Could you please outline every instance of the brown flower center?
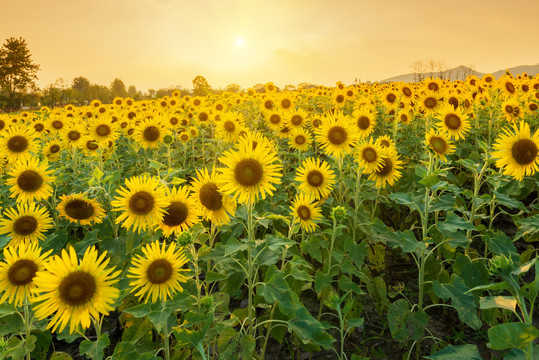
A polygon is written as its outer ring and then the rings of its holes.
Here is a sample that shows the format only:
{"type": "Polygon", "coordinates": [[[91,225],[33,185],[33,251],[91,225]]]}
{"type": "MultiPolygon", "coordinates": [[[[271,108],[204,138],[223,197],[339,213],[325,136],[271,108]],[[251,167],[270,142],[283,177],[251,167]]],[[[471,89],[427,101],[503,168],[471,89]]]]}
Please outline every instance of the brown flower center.
{"type": "Polygon", "coordinates": [[[386,101],[392,104],[396,101],[397,98],[395,94],[391,93],[390,93],[386,95],[386,101]]]}
{"type": "Polygon", "coordinates": [[[173,201],[167,209],[163,219],[163,223],[168,226],[174,227],[184,223],[187,218],[189,214],[188,207],[184,203],[177,201],[173,201]]]}
{"type": "Polygon", "coordinates": [[[64,124],[62,121],[58,120],[54,120],[52,123],[53,128],[56,128],[54,129],[59,130],[63,128],[64,124]]]}
{"type": "Polygon", "coordinates": [[[448,128],[452,130],[456,130],[460,129],[461,125],[461,120],[459,116],[455,114],[451,113],[446,115],[444,120],[445,124],[448,128]]]}
{"type": "Polygon", "coordinates": [[[143,139],[149,142],[153,142],[157,141],[160,135],[160,131],[158,127],[151,125],[153,126],[148,126],[143,132],[143,139]]]}
{"type": "Polygon", "coordinates": [[[510,82],[506,82],[505,85],[505,87],[508,92],[512,94],[515,93],[516,90],[514,85],[510,82]]]}
{"type": "Polygon", "coordinates": [[[277,114],[272,114],[270,117],[270,122],[273,124],[279,124],[281,121],[281,117],[277,114]]]}
{"type": "Polygon", "coordinates": [[[108,125],[104,124],[100,124],[96,129],[96,134],[99,136],[103,137],[107,136],[111,134],[111,129],[108,125]]]}
{"type": "Polygon", "coordinates": [[[271,110],[274,106],[274,104],[272,100],[267,100],[264,102],[264,106],[267,110],[271,110]]]}
{"type": "MultiPolygon", "coordinates": [[[[44,129],[44,125],[41,123],[36,123],[34,126],[35,131],[40,132],[42,132],[44,129]]],[[[1,131],[1,126],[0,129],[1,131]]]]}
{"type": "Polygon", "coordinates": [[[537,160],[538,153],[538,149],[537,145],[534,141],[527,139],[518,139],[513,145],[511,150],[512,156],[519,165],[528,165],[532,163],[537,160]]]}
{"type": "Polygon", "coordinates": [[[62,302],[70,306],[79,306],[85,304],[91,300],[96,292],[96,282],[94,277],[90,274],[84,271],[79,270],[71,273],[62,280],[59,286],[59,296],[62,302]]]}
{"type": "Polygon", "coordinates": [[[231,133],[233,133],[235,131],[236,127],[233,121],[227,120],[229,121],[225,121],[223,125],[226,132],[231,133]]]}
{"type": "Polygon", "coordinates": [[[363,115],[359,117],[357,121],[357,126],[362,130],[367,130],[369,127],[371,123],[371,122],[368,116],[363,115]]]}
{"type": "Polygon", "coordinates": [[[317,187],[321,186],[324,182],[324,177],[322,173],[320,171],[316,170],[311,170],[307,175],[307,181],[310,186],[317,187]]]}
{"type": "Polygon", "coordinates": [[[33,170],[26,170],[19,175],[17,179],[17,184],[20,189],[26,192],[34,192],[41,188],[42,184],[43,184],[43,180],[42,176],[33,170]]]}
{"type": "Polygon", "coordinates": [[[24,151],[28,148],[29,144],[29,142],[27,138],[23,136],[19,135],[15,135],[8,140],[7,145],[8,149],[12,152],[16,153],[20,153],[24,151]]]}
{"type": "Polygon", "coordinates": [[[208,209],[212,211],[216,211],[222,208],[223,204],[222,203],[222,196],[219,192],[216,184],[212,183],[208,183],[203,185],[200,189],[199,194],[199,199],[202,205],[208,209]]]}
{"type": "Polygon", "coordinates": [[[424,104],[426,108],[432,109],[437,106],[438,100],[433,97],[428,97],[424,100],[424,104]]]}
{"type": "Polygon", "coordinates": [[[303,117],[299,115],[296,114],[291,117],[291,122],[294,126],[298,127],[299,126],[303,123],[303,117]]]}
{"type": "Polygon", "coordinates": [[[405,86],[402,90],[404,95],[407,97],[410,97],[412,94],[412,92],[410,88],[406,87],[405,86]]]}
{"type": "Polygon", "coordinates": [[[335,99],[337,103],[341,104],[342,103],[345,101],[345,96],[341,94],[339,94],[335,99]]]}
{"type": "Polygon", "coordinates": [[[79,131],[73,130],[68,133],[68,138],[73,141],[80,139],[81,135],[81,133],[79,131]]]}
{"type": "Polygon", "coordinates": [[[170,279],[172,275],[173,270],[172,265],[168,260],[164,259],[157,259],[152,262],[148,267],[146,273],[148,280],[153,284],[160,284],[164,283],[170,279]]]}
{"type": "Polygon", "coordinates": [[[305,136],[301,135],[297,135],[294,140],[294,142],[298,145],[302,145],[306,143],[306,139],[305,136]]]}
{"type": "Polygon", "coordinates": [[[434,151],[440,154],[444,154],[447,149],[447,145],[446,141],[442,138],[437,136],[432,136],[429,140],[429,142],[434,151]]]}
{"type": "Polygon", "coordinates": [[[137,215],[145,215],[152,211],[154,207],[155,201],[152,195],[145,191],[140,191],[132,195],[129,201],[129,207],[131,211],[137,215]]]}
{"type": "Polygon", "coordinates": [[[24,215],[26,216],[22,216],[13,222],[13,231],[18,235],[22,236],[26,236],[31,234],[34,233],[38,226],[38,222],[36,218],[32,216],[24,215]]]}
{"type": "Polygon", "coordinates": [[[52,154],[56,153],[60,151],[60,146],[56,144],[53,144],[49,149],[50,153],[52,153],[52,154]]]}
{"type": "Polygon", "coordinates": [[[37,265],[31,260],[21,259],[12,264],[9,269],[7,275],[10,283],[16,286],[22,286],[26,285],[30,283],[34,277],[38,269],[37,265]]]}
{"type": "Polygon", "coordinates": [[[308,206],[304,205],[300,205],[299,207],[298,205],[297,212],[298,216],[301,220],[306,221],[311,219],[311,212],[308,206]]]}
{"type": "Polygon", "coordinates": [[[328,132],[328,139],[332,144],[336,145],[340,145],[344,143],[347,139],[347,133],[345,129],[343,127],[339,126],[333,126],[328,132]]]}
{"type": "Polygon", "coordinates": [[[375,162],[378,158],[377,152],[374,148],[370,147],[366,147],[362,152],[362,156],[365,161],[369,163],[375,162]]]}
{"type": "Polygon", "coordinates": [[[93,150],[97,150],[99,147],[99,146],[96,141],[92,140],[88,140],[90,141],[87,141],[86,146],[87,149],[93,151],[93,150]]]}
{"type": "Polygon", "coordinates": [[[281,105],[283,109],[289,109],[291,106],[292,105],[290,100],[286,98],[281,101],[281,105]]]}
{"type": "Polygon", "coordinates": [[[391,173],[393,169],[393,164],[390,158],[384,157],[383,159],[382,157],[383,163],[382,167],[377,170],[375,170],[375,172],[378,176],[385,177],[391,174],[391,173]]]}
{"type": "Polygon", "coordinates": [[[76,199],[68,202],[65,206],[64,210],[67,215],[72,218],[78,220],[85,220],[91,218],[94,214],[94,207],[88,202],[80,199],[76,199]]]}
{"type": "Polygon", "coordinates": [[[259,161],[251,158],[239,161],[236,165],[234,169],[234,176],[236,180],[240,185],[245,186],[252,186],[260,183],[263,176],[263,168],[259,161]]]}

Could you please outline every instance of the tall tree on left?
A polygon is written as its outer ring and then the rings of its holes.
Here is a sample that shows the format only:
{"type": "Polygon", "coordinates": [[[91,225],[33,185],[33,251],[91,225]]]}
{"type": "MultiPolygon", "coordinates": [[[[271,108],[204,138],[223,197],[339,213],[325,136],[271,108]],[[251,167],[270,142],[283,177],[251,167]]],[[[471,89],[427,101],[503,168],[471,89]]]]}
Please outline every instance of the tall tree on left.
{"type": "Polygon", "coordinates": [[[29,89],[35,87],[35,82],[40,66],[34,63],[31,58],[31,54],[27,46],[26,40],[21,37],[18,39],[11,37],[5,41],[0,51],[0,88],[8,97],[8,105],[14,107],[18,107],[21,98],[29,89]]]}

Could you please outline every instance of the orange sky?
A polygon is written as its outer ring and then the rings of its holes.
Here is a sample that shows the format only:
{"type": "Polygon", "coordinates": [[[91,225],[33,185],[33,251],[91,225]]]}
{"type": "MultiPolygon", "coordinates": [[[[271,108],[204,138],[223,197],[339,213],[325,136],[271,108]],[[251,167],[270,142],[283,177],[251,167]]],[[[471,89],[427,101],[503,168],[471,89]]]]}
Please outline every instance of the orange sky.
{"type": "Polygon", "coordinates": [[[536,43],[539,32],[539,0],[454,0],[450,1],[424,0],[343,1],[339,0],[196,0],[3,0],[0,9],[0,41],[12,36],[26,39],[35,62],[41,65],[38,84],[43,87],[61,77],[70,82],[75,76],[85,76],[93,83],[109,85],[116,76],[143,91],[178,85],[191,88],[193,78],[200,74],[215,88],[238,82],[243,88],[270,81],[280,86],[305,82],[332,86],[337,81],[352,83],[356,77],[366,80],[378,80],[410,72],[410,64],[419,59],[432,59],[444,62],[449,67],[472,64],[477,71],[490,72],[518,65],[531,65],[539,63],[539,48],[536,43]]]}

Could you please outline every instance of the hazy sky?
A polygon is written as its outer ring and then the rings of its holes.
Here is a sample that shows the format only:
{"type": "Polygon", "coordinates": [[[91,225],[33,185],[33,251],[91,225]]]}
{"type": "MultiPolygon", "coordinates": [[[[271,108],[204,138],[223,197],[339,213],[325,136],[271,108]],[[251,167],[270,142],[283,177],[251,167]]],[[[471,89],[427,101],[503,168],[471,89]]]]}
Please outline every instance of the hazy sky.
{"type": "Polygon", "coordinates": [[[213,87],[225,86],[230,83],[239,83],[243,88],[270,81],[280,86],[305,82],[333,86],[337,80],[349,84],[357,77],[363,80],[378,80],[410,72],[410,64],[419,59],[441,61],[449,67],[472,64],[477,71],[490,72],[518,65],[531,65],[539,63],[539,48],[537,40],[539,33],[539,0],[453,0],[449,1],[415,0],[342,1],[338,0],[194,0],[0,0],[0,41],[12,36],[25,38],[35,61],[41,66],[38,84],[43,87],[62,77],[70,83],[75,76],[85,76],[93,83],[109,85],[116,76],[143,91],[180,85],[191,88],[194,76],[203,75],[213,87]]]}

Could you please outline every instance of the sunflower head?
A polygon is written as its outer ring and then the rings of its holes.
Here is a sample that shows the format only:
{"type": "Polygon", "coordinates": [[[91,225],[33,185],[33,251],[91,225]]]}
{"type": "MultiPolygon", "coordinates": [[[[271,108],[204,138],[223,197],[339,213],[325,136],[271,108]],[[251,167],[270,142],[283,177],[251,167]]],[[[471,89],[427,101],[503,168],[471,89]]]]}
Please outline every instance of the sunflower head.
{"type": "Polygon", "coordinates": [[[314,231],[318,226],[315,222],[321,219],[322,217],[320,208],[317,202],[313,202],[310,198],[306,197],[304,194],[300,193],[295,198],[292,203],[290,207],[292,215],[294,221],[299,222],[301,227],[306,233],[314,231]]]}

